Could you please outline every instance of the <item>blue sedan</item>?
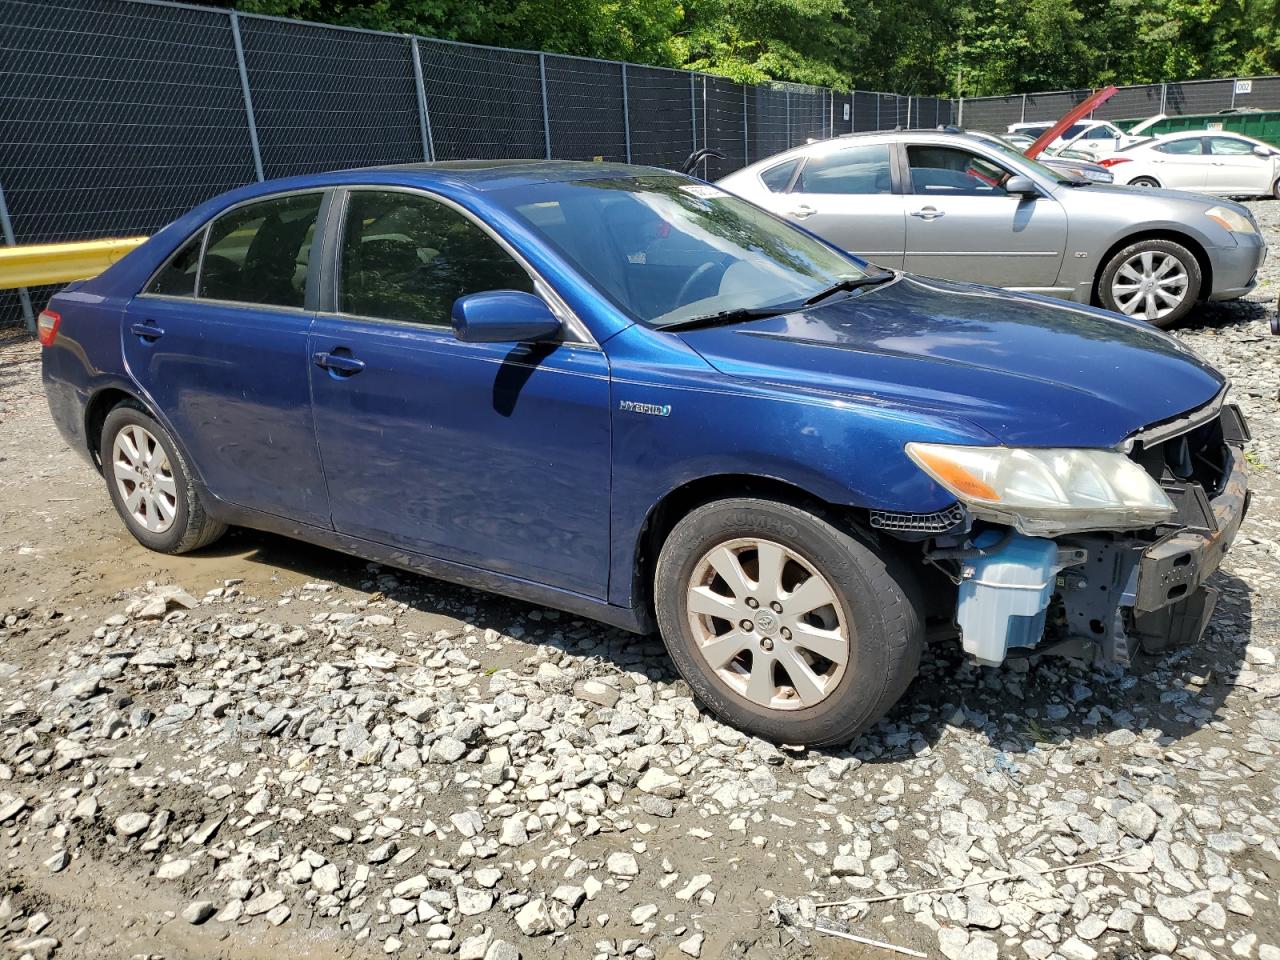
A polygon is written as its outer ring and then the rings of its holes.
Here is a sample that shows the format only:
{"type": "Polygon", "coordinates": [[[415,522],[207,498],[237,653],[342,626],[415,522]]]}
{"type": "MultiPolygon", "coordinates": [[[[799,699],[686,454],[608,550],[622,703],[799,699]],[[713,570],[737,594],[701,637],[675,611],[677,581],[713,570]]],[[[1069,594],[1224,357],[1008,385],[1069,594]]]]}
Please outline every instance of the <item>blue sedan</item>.
{"type": "Polygon", "coordinates": [[[267,530],[643,632],[659,629],[680,672],[709,711],[755,734],[789,743],[846,743],[896,702],[915,674],[926,634],[956,637],[981,664],[1036,650],[1093,651],[1113,660],[1199,638],[1215,597],[1207,583],[1245,512],[1244,427],[1220,375],[1160,330],[1095,309],[878,269],[716,187],[666,171],[624,165],[482,161],[357,170],[255,184],[204,203],[101,275],[60,291],[40,319],[45,388],[54,418],[70,444],[96,464],[125,526],[146,547],[175,554],[209,545],[231,524],[267,530]]]}

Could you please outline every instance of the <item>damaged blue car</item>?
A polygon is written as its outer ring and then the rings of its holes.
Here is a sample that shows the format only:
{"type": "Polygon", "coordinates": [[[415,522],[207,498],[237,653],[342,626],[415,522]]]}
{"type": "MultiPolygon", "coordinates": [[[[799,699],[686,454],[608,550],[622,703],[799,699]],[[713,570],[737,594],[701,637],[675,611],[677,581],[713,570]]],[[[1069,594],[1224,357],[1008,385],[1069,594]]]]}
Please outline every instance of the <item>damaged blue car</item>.
{"type": "Polygon", "coordinates": [[[915,676],[926,637],[950,636],[985,665],[1035,650],[1117,660],[1198,640],[1213,609],[1212,575],[1246,512],[1245,425],[1221,376],[1176,340],[1144,323],[1065,302],[880,270],[716,187],[658,169],[598,163],[479,161],[364,169],[256,184],[203,203],[98,277],[57,293],[40,319],[44,382],[53,417],[67,440],[99,469],[122,522],[145,547],[174,554],[210,545],[230,524],[262,529],[642,632],[659,629],[677,667],[707,711],[773,741],[819,745],[845,743],[894,705],[915,676]]]}

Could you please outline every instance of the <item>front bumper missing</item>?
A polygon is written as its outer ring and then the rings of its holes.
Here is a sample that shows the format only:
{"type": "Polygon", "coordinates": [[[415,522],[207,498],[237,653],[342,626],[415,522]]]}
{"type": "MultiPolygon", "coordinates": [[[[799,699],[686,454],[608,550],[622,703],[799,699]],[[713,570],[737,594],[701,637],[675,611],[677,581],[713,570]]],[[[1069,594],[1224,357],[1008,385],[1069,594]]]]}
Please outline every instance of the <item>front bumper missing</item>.
{"type": "Polygon", "coordinates": [[[1205,581],[1219,568],[1247,513],[1249,496],[1244,458],[1238,447],[1228,447],[1230,462],[1222,491],[1198,512],[1201,518],[1197,524],[1168,534],[1145,549],[1137,565],[1137,581],[1132,603],[1133,635],[1149,653],[1197,642],[1207,626],[1217,599],[1217,590],[1205,585],[1205,581]]]}
{"type": "Polygon", "coordinates": [[[1175,527],[1153,541],[1150,534],[1106,532],[1068,536],[1055,540],[1025,537],[1009,531],[999,542],[984,546],[979,536],[963,554],[956,618],[964,649],[980,663],[995,665],[1010,656],[1057,653],[1128,663],[1136,643],[1152,653],[1196,642],[1204,632],[1214,608],[1218,592],[1204,582],[1218,569],[1243,520],[1248,506],[1247,476],[1240,446],[1229,445],[1220,491],[1210,500],[1197,482],[1169,488],[1179,509],[1175,527]]]}

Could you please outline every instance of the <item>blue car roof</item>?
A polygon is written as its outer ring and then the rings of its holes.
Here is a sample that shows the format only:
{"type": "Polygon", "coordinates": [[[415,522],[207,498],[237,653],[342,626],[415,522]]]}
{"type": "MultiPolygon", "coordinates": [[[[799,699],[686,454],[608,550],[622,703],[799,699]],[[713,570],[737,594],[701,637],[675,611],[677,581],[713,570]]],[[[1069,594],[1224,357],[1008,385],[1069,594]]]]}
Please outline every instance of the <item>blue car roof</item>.
{"type": "Polygon", "coordinates": [[[238,200],[283,190],[315,188],[355,184],[385,184],[433,188],[445,193],[479,193],[544,183],[656,175],[674,175],[672,171],[656,167],[618,163],[552,160],[462,160],[377,166],[301,175],[249,184],[223,197],[238,200]]]}

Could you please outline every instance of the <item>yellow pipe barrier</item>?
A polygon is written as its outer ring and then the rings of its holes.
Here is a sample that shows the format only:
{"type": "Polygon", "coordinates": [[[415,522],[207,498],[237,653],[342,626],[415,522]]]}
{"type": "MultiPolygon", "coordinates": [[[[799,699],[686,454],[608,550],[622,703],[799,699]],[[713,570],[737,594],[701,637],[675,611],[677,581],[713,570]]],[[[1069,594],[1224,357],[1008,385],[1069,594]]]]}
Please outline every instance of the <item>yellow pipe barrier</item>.
{"type": "Polygon", "coordinates": [[[146,241],[148,237],[132,237],[63,243],[0,247],[0,289],[6,289],[64,283],[95,276],[146,241]]]}

